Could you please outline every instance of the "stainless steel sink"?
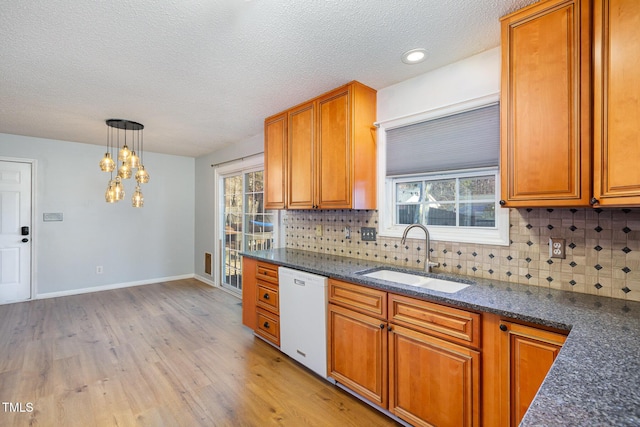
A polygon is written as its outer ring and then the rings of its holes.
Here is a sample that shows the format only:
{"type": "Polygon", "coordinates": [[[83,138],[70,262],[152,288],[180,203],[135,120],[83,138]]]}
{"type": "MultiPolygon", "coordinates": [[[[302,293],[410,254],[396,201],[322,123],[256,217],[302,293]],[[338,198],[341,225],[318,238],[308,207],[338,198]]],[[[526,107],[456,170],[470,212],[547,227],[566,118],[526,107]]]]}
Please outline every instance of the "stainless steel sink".
{"type": "Polygon", "coordinates": [[[441,292],[450,293],[455,293],[471,285],[470,284],[436,278],[423,276],[422,275],[409,273],[386,269],[380,269],[370,272],[363,272],[363,276],[387,281],[397,283],[424,288],[441,292]]]}

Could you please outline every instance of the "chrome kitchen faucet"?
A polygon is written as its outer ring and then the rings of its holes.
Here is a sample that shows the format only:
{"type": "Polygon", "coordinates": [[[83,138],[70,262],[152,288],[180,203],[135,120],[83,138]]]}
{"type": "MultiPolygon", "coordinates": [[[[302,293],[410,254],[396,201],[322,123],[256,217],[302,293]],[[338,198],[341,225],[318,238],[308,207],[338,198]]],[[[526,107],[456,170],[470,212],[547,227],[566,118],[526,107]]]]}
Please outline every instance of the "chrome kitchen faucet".
{"type": "Polygon", "coordinates": [[[439,267],[441,263],[435,262],[430,262],[430,237],[428,229],[424,225],[415,223],[417,224],[412,224],[406,227],[403,233],[402,239],[401,240],[401,244],[405,244],[407,236],[409,230],[415,227],[422,229],[425,233],[426,247],[426,254],[424,268],[425,273],[431,272],[431,267],[439,267]]]}

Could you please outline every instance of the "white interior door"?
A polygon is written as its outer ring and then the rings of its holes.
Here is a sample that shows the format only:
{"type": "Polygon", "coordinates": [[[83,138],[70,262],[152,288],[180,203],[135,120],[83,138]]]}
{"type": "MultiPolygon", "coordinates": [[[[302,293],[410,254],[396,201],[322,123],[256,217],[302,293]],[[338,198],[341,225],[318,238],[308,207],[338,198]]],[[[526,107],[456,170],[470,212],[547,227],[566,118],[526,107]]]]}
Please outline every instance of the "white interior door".
{"type": "Polygon", "coordinates": [[[11,161],[0,161],[0,304],[11,302],[31,299],[31,164],[11,161]]]}

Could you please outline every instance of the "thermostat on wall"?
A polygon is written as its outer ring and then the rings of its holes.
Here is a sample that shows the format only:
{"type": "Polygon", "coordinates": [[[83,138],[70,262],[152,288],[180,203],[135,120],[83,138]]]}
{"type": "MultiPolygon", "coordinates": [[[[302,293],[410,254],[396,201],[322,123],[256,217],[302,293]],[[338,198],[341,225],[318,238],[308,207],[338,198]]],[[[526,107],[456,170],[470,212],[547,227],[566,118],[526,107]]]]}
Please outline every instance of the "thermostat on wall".
{"type": "Polygon", "coordinates": [[[52,221],[63,221],[63,213],[43,213],[43,221],[47,222],[52,221]]]}

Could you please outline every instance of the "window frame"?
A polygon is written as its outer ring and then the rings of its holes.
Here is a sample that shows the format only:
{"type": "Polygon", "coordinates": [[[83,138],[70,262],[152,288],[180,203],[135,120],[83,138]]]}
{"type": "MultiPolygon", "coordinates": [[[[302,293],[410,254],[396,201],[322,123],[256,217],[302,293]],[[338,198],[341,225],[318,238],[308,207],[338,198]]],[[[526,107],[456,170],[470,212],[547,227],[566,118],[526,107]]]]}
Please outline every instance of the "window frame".
{"type": "MultiPolygon", "coordinates": [[[[415,114],[376,123],[378,144],[378,190],[379,236],[401,238],[407,225],[395,225],[393,221],[396,206],[393,180],[400,177],[386,177],[386,131],[392,129],[467,111],[483,107],[493,103],[499,102],[499,94],[492,94],[486,96],[415,114]]],[[[484,244],[506,246],[510,245],[509,234],[509,209],[500,207],[497,203],[495,220],[496,224],[494,228],[427,225],[432,240],[461,243],[484,244]]],[[[412,174],[411,177],[428,176],[440,176],[448,178],[453,174],[468,173],[472,175],[482,171],[493,170],[496,175],[496,204],[502,192],[499,165],[493,168],[483,168],[454,171],[443,171],[420,174],[412,174]]],[[[408,233],[408,238],[423,238],[420,230],[414,229],[408,233]]]]}

